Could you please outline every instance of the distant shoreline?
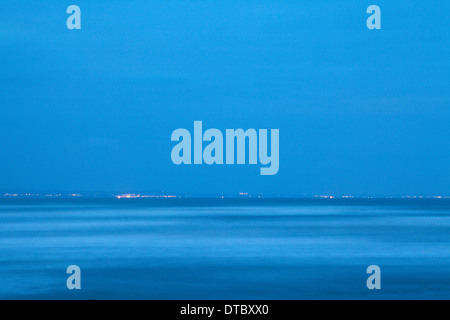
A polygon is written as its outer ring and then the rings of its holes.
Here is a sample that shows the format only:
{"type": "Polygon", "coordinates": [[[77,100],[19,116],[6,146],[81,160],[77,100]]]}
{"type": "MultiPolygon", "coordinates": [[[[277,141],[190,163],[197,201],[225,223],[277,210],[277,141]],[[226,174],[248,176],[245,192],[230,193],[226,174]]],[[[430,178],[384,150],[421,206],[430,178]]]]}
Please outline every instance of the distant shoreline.
{"type": "Polygon", "coordinates": [[[222,194],[199,194],[177,193],[168,193],[161,191],[150,193],[97,192],[44,192],[0,192],[0,199],[115,199],[119,200],[152,199],[230,199],[234,200],[239,199],[251,199],[255,200],[262,199],[300,200],[309,199],[325,199],[329,200],[348,199],[354,199],[358,200],[365,199],[450,199],[450,195],[335,195],[331,194],[317,195],[279,195],[258,193],[254,194],[245,192],[222,194]]]}
{"type": "Polygon", "coordinates": [[[91,195],[69,196],[65,195],[29,196],[24,196],[18,195],[14,196],[0,195],[0,200],[115,200],[119,202],[144,201],[167,201],[190,200],[196,201],[203,200],[210,200],[219,201],[223,200],[242,201],[305,201],[309,200],[318,201],[340,201],[363,200],[450,200],[450,196],[387,196],[385,197],[379,196],[303,196],[294,197],[296,196],[237,196],[233,195],[223,196],[179,196],[175,195],[161,196],[141,196],[131,197],[115,195],[108,196],[102,195],[91,195]]]}

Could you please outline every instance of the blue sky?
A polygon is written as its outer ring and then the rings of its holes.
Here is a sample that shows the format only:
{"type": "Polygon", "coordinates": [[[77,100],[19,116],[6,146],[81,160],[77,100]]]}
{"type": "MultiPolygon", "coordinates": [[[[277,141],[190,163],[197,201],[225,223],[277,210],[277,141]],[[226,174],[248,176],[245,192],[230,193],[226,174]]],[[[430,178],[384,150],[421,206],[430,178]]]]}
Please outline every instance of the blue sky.
{"type": "Polygon", "coordinates": [[[4,190],[119,191],[164,190],[170,192],[205,193],[225,193],[244,192],[285,195],[346,194],[369,195],[450,194],[450,26],[448,18],[449,1],[234,1],[181,0],[177,1],[17,1],[2,3],[0,13],[0,189],[4,190]],[[259,176],[259,166],[174,166],[171,161],[171,132],[179,127],[193,130],[193,120],[202,120],[205,128],[231,128],[280,129],[280,172],[275,176],[259,176]],[[66,28],[66,8],[73,3],[81,7],[83,30],[71,31],[66,28]],[[382,30],[367,30],[365,9],[372,4],[380,5],[382,12],[382,30]]]}

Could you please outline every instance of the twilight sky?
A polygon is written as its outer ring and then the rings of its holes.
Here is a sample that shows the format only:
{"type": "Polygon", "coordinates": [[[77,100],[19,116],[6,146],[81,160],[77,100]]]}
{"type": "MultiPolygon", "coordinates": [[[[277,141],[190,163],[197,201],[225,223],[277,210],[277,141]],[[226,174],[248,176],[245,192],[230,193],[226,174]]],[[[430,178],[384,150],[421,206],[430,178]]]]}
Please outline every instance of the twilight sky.
{"type": "Polygon", "coordinates": [[[0,190],[118,191],[135,192],[150,190],[209,194],[243,192],[288,195],[309,195],[320,194],[355,195],[450,194],[450,1],[342,1],[242,0],[90,1],[30,1],[3,1],[0,8],[0,190]],[[202,120],[204,129],[280,129],[280,170],[276,176],[260,176],[260,166],[175,166],[171,161],[171,132],[178,128],[193,130],[194,120],[202,120]],[[66,8],[72,4],[80,5],[82,13],[82,31],[68,30],[66,8]],[[366,8],[374,3],[382,9],[382,30],[368,30],[366,8]]]}

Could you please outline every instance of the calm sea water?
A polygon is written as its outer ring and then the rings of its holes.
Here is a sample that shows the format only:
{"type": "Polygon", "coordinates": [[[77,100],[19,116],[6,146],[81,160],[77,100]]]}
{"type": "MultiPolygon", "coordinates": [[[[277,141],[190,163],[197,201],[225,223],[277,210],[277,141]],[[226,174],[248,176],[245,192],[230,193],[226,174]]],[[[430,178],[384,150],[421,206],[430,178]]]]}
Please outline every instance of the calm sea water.
{"type": "Polygon", "coordinates": [[[450,200],[268,200],[260,201],[238,200],[53,200],[0,200],[0,299],[51,299],[435,299],[450,299],[450,200]],[[66,287],[66,267],[77,264],[82,270],[82,291],[69,291],[66,287]],[[366,268],[375,264],[382,268],[382,290],[370,292],[366,286],[366,268]]]}

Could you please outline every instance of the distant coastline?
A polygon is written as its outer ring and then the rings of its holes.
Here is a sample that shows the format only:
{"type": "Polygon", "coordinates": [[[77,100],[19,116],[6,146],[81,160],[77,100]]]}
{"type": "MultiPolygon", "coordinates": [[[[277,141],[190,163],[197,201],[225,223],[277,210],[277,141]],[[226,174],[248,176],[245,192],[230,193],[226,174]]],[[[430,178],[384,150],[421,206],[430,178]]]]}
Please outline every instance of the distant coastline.
{"type": "Polygon", "coordinates": [[[116,199],[120,200],[135,199],[331,199],[417,199],[450,199],[450,195],[387,195],[383,196],[377,195],[305,195],[301,196],[289,195],[274,195],[254,194],[243,192],[232,194],[206,195],[200,194],[187,194],[165,193],[161,192],[157,193],[119,193],[97,192],[78,193],[48,192],[25,193],[13,192],[0,192],[0,199],[50,199],[54,198],[58,199],[116,199]]]}

